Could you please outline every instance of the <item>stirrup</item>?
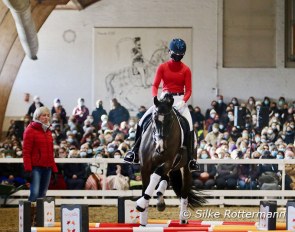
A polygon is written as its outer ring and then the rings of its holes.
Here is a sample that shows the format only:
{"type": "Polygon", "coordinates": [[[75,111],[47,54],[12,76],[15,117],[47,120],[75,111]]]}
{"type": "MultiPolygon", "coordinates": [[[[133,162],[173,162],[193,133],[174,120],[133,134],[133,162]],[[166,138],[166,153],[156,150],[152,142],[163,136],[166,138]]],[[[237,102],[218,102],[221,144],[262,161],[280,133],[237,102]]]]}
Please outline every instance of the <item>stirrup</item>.
{"type": "Polygon", "coordinates": [[[198,163],[194,160],[190,160],[188,164],[189,171],[192,172],[199,171],[200,169],[200,167],[198,163]]]}

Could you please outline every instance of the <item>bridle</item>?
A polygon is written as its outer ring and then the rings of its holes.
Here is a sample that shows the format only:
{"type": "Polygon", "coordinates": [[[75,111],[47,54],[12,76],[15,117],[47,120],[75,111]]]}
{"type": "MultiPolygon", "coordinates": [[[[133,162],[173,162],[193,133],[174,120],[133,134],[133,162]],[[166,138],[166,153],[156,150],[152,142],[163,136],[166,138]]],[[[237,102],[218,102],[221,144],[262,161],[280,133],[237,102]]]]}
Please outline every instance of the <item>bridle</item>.
{"type": "Polygon", "coordinates": [[[153,135],[155,143],[157,144],[162,142],[162,147],[160,152],[163,152],[167,147],[167,140],[173,132],[172,128],[177,118],[172,106],[168,112],[161,112],[161,114],[156,106],[153,111],[152,119],[153,135]]]}

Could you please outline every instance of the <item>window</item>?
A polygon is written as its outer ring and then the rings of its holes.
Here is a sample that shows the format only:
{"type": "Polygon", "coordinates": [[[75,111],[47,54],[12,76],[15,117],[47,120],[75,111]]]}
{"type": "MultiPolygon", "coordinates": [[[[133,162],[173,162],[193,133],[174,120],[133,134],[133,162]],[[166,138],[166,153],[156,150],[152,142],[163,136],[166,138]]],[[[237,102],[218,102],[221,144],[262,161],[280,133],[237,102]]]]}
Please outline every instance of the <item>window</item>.
{"type": "Polygon", "coordinates": [[[274,0],[225,0],[223,2],[223,66],[229,68],[270,68],[275,67],[276,63],[276,5],[274,0]]]}
{"type": "Polygon", "coordinates": [[[285,14],[286,18],[285,18],[286,38],[286,44],[285,42],[286,48],[286,53],[285,51],[286,57],[286,67],[295,67],[295,0],[286,0],[285,9],[285,14]]]}

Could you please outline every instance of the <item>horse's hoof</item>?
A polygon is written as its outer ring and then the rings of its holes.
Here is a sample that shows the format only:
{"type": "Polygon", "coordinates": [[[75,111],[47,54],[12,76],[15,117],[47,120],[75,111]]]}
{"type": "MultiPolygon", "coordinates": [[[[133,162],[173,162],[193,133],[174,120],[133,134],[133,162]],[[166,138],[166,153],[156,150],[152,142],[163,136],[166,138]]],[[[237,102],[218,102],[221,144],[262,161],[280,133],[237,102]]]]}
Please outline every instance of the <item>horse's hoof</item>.
{"type": "Polygon", "coordinates": [[[162,203],[158,203],[157,206],[157,210],[160,212],[164,211],[166,207],[166,206],[165,202],[160,202],[162,203]]]}
{"type": "Polygon", "coordinates": [[[136,210],[138,210],[140,212],[144,212],[145,210],[146,209],[139,206],[136,206],[136,210]]]}
{"type": "Polygon", "coordinates": [[[188,220],[180,220],[180,224],[188,224],[188,220]]]}
{"type": "Polygon", "coordinates": [[[161,212],[165,210],[166,206],[164,199],[163,194],[159,193],[157,193],[158,197],[156,198],[158,199],[157,208],[158,211],[161,212]]]}

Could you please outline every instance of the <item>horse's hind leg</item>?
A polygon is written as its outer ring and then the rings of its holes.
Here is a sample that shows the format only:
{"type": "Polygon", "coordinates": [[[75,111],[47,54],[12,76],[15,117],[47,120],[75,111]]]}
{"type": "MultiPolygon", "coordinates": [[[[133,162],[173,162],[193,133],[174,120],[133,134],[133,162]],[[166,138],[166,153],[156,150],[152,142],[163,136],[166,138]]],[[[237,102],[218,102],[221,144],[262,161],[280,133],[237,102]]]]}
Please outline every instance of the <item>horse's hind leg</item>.
{"type": "Polygon", "coordinates": [[[166,177],[162,178],[156,191],[157,197],[157,210],[160,211],[160,212],[165,210],[166,206],[164,199],[164,193],[167,188],[168,184],[168,179],[169,179],[167,175],[166,177]]]}

